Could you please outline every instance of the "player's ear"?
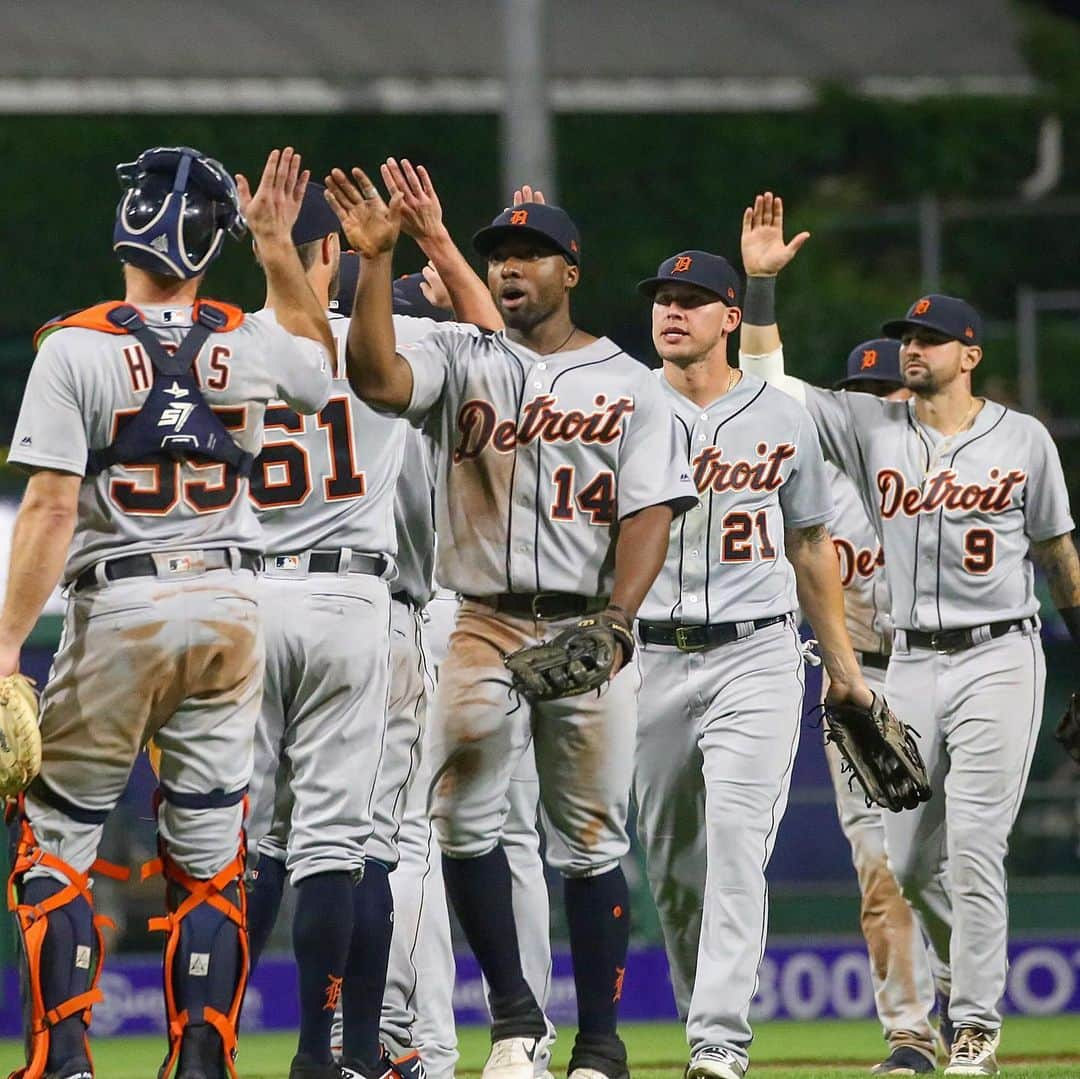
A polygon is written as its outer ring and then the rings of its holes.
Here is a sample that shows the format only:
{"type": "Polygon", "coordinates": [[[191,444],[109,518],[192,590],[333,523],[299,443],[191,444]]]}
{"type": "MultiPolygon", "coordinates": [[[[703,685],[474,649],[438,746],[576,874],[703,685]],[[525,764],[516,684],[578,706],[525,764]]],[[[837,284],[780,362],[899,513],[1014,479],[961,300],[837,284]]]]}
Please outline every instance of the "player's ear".
{"type": "Polygon", "coordinates": [[[322,264],[328,266],[333,265],[340,259],[340,241],[337,233],[326,235],[322,240],[320,254],[322,264]]]}
{"type": "Polygon", "coordinates": [[[734,332],[740,324],[742,319],[742,313],[740,308],[736,307],[727,307],[724,324],[724,331],[729,334],[734,332]]]}
{"type": "Polygon", "coordinates": [[[566,263],[566,267],[564,275],[564,284],[567,289],[572,289],[576,287],[580,279],[580,267],[571,263],[566,263]]]}
{"type": "Polygon", "coordinates": [[[983,352],[981,346],[965,346],[961,355],[961,370],[964,372],[971,372],[977,367],[983,357],[983,352]]]}

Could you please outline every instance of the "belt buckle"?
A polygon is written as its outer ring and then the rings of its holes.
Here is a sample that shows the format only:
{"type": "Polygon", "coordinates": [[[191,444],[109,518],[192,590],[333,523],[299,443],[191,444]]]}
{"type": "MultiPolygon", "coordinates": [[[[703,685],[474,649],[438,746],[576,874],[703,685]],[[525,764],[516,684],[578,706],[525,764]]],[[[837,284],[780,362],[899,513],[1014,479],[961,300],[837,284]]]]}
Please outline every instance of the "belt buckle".
{"type": "Polygon", "coordinates": [[[951,655],[960,650],[960,643],[956,631],[939,631],[931,634],[931,646],[937,655],[951,655]],[[953,643],[949,643],[950,638],[953,643]]]}
{"type": "Polygon", "coordinates": [[[675,645],[681,652],[696,652],[704,650],[706,646],[705,640],[701,638],[700,643],[695,644],[692,640],[691,635],[694,631],[703,628],[696,626],[676,626],[674,630],[675,645]]]}
{"type": "Polygon", "coordinates": [[[569,617],[569,614],[560,614],[554,609],[545,614],[544,604],[544,600],[555,596],[555,602],[558,603],[558,594],[550,592],[538,592],[533,595],[530,604],[533,618],[537,620],[549,620],[556,619],[560,617],[569,617]]]}

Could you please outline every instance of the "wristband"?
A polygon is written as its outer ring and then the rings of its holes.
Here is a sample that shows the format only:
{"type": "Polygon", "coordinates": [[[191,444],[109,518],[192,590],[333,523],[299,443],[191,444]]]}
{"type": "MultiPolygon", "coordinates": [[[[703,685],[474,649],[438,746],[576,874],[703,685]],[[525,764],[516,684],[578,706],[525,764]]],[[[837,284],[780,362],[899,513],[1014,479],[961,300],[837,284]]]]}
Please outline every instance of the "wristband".
{"type": "Polygon", "coordinates": [[[775,301],[776,275],[771,276],[752,276],[748,277],[743,306],[743,323],[755,326],[766,326],[776,324],[775,301]]]}

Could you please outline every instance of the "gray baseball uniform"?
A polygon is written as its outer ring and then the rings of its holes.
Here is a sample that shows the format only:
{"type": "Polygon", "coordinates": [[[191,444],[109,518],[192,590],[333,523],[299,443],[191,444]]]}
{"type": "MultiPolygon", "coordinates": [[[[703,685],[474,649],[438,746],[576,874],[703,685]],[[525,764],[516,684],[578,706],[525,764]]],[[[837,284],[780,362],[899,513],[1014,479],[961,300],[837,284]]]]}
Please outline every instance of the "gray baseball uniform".
{"type": "MultiPolygon", "coordinates": [[[[241,568],[242,552],[262,551],[261,532],[247,499],[247,481],[222,464],[159,461],[116,466],[85,479],[80,490],[78,520],[64,575],[68,585],[94,566],[94,583],[75,587],[69,593],[64,633],[42,701],[43,762],[41,780],[46,792],[88,812],[86,819],[76,820],[31,794],[26,805],[41,846],[84,873],[94,860],[102,825],[89,820],[116,804],[142,745],[153,735],[161,751],[161,782],[167,794],[158,813],[160,832],[172,858],[190,875],[207,880],[235,858],[243,810],[239,800],[216,809],[183,807],[184,796],[242,792],[251,774],[251,748],[263,674],[263,640],[255,576],[241,568]],[[109,581],[106,561],[148,554],[156,572],[109,581]]],[[[108,446],[124,417],[137,411],[153,383],[152,363],[133,337],[67,327],[46,338],[32,368],[8,458],[13,464],[85,475],[88,449],[108,446]]],[[[261,443],[264,405],[279,396],[306,413],[323,405],[328,384],[324,349],[257,320],[245,319],[237,329],[211,336],[194,363],[203,393],[242,449],[255,452],[261,443]]],[[[164,343],[177,344],[191,326],[191,307],[143,306],[144,321],[164,343]]]]}
{"type": "MultiPolygon", "coordinates": [[[[406,785],[403,807],[396,788],[376,797],[376,833],[380,830],[384,806],[394,807],[387,819],[397,822],[398,867],[390,879],[394,894],[395,923],[382,1019],[382,1038],[397,1056],[418,1048],[429,1079],[452,1079],[457,1053],[452,1001],[455,967],[439,852],[428,812],[428,794],[431,782],[430,753],[424,750],[406,785]]],[[[435,547],[433,504],[434,473],[431,444],[419,431],[409,428],[395,503],[399,569],[391,610],[391,687],[388,725],[402,724],[408,744],[427,742],[426,711],[434,689],[433,676],[445,657],[457,607],[457,596],[444,590],[432,596],[435,547]]],[[[551,960],[548,933],[548,899],[536,824],[538,784],[532,761],[526,756],[512,779],[502,841],[513,877],[515,916],[524,974],[541,1007],[545,1009],[550,991],[551,960]]],[[[550,1036],[536,1049],[535,1068],[538,1076],[546,1072],[555,1031],[549,1022],[550,1036]]]]}
{"type": "Polygon", "coordinates": [[[1042,715],[1045,674],[1029,544],[1072,532],[1073,526],[1059,455],[1046,429],[1036,419],[987,400],[969,427],[948,438],[919,421],[912,402],[889,402],[861,394],[826,391],[790,379],[816,420],[825,453],[853,479],[882,542],[889,571],[895,637],[886,686],[891,705],[921,736],[920,745],[936,796],[918,809],[886,817],[886,840],[890,863],[908,897],[921,914],[937,955],[951,955],[952,983],[949,1016],[957,1025],[996,1030],[1002,1021],[998,1007],[1005,985],[1007,914],[1004,860],[1008,837],[1024,791],[1042,715]]]}
{"type": "Polygon", "coordinates": [[[414,391],[405,415],[435,438],[440,452],[436,486],[437,576],[441,584],[474,598],[463,599],[440,677],[433,712],[433,816],[443,851],[458,858],[484,855],[499,840],[507,810],[506,793],[516,766],[532,741],[547,819],[562,841],[552,862],[566,875],[593,875],[614,867],[627,848],[626,820],[638,673],[630,663],[599,694],[552,701],[528,708],[511,693],[502,655],[551,636],[569,623],[498,612],[492,598],[502,593],[555,591],[589,598],[609,596],[614,572],[614,530],[620,518],[652,505],[672,502],[678,511],[696,501],[660,388],[645,368],[604,337],[580,349],[541,356],[499,334],[447,323],[420,342],[400,350],[412,369],[414,391]]]}
{"type": "MultiPolygon", "coordinates": [[[[372,844],[377,778],[390,770],[408,775],[412,756],[409,742],[394,742],[386,725],[389,680],[390,594],[387,582],[395,575],[394,497],[408,425],[374,412],[353,394],[345,376],[345,348],[349,319],[331,314],[330,324],[339,349],[330,398],[315,418],[305,419],[282,403],[267,410],[265,443],[254,473],[251,496],[263,528],[267,554],[259,591],[267,639],[266,683],[256,743],[256,766],[251,789],[251,833],[263,855],[285,859],[293,882],[331,870],[356,871],[369,856],[394,866],[397,854],[392,843],[372,844]]],[[[436,324],[428,320],[398,319],[394,324],[401,337],[421,336],[436,324]]],[[[273,314],[265,310],[254,318],[272,323],[273,314]]]]}
{"type": "MultiPolygon", "coordinates": [[[[867,806],[862,788],[841,770],[842,757],[833,743],[825,741],[825,751],[835,791],[840,826],[851,847],[861,898],[861,927],[868,949],[877,1013],[890,1047],[911,1046],[934,1058],[933,1032],[929,1022],[935,999],[934,982],[921,929],[888,864],[885,848],[885,811],[877,806],[867,806]]],[[[836,511],[830,527],[839,562],[847,627],[869,689],[884,693],[885,669],[893,635],[883,550],[852,480],[830,463],[827,467],[836,511]]]]}
{"type": "Polygon", "coordinates": [[[748,1017],[766,934],[767,890],[764,874],[785,808],[798,736],[804,684],[802,651],[793,613],[797,606],[794,571],[784,555],[784,531],[822,524],[833,514],[825,468],[813,423],[805,410],[756,377],[745,375],[726,395],[701,408],[660,378],[666,402],[677,419],[681,451],[689,461],[702,503],[673,524],[666,564],[638,614],[643,678],[634,783],[639,833],[646,852],[648,876],[661,921],[680,1015],[686,1021],[691,1051],[720,1047],[746,1067],[751,1033],[748,1017]],[[726,626],[723,644],[706,639],[726,626]],[[666,633],[669,643],[650,643],[666,633]]]}

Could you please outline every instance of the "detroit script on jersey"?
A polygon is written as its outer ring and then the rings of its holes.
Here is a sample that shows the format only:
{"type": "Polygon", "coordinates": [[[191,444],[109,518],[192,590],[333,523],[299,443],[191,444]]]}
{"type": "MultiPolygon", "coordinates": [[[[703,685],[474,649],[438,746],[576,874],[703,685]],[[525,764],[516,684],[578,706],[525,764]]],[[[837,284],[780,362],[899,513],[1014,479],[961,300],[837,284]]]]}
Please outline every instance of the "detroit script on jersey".
{"type": "Polygon", "coordinates": [[[620,518],[654,504],[672,503],[677,513],[697,501],[684,457],[677,447],[673,421],[648,370],[605,337],[577,350],[542,356],[508,340],[504,333],[488,333],[471,326],[445,324],[422,340],[399,350],[413,370],[413,395],[405,415],[427,433],[440,448],[436,481],[437,579],[446,587],[471,595],[557,590],[591,596],[609,594],[613,575],[615,529],[620,518]]]}
{"type": "Polygon", "coordinates": [[[662,376],[656,380],[675,419],[684,455],[689,461],[701,503],[673,525],[666,562],[639,613],[644,620],[692,623],[747,621],[789,613],[797,607],[794,573],[784,554],[784,528],[803,528],[827,522],[832,513],[832,503],[814,423],[803,407],[753,375],[745,374],[729,392],[703,409],[671,386],[662,376]]]}
{"type": "Polygon", "coordinates": [[[1063,472],[1057,450],[1044,426],[1036,419],[987,400],[969,428],[947,438],[916,419],[914,402],[888,402],[863,394],[806,387],[807,406],[815,419],[826,455],[852,479],[883,544],[892,594],[892,617],[897,627],[931,632],[1032,616],[1038,611],[1029,544],[1072,532],[1073,526],[1063,472]]]}

